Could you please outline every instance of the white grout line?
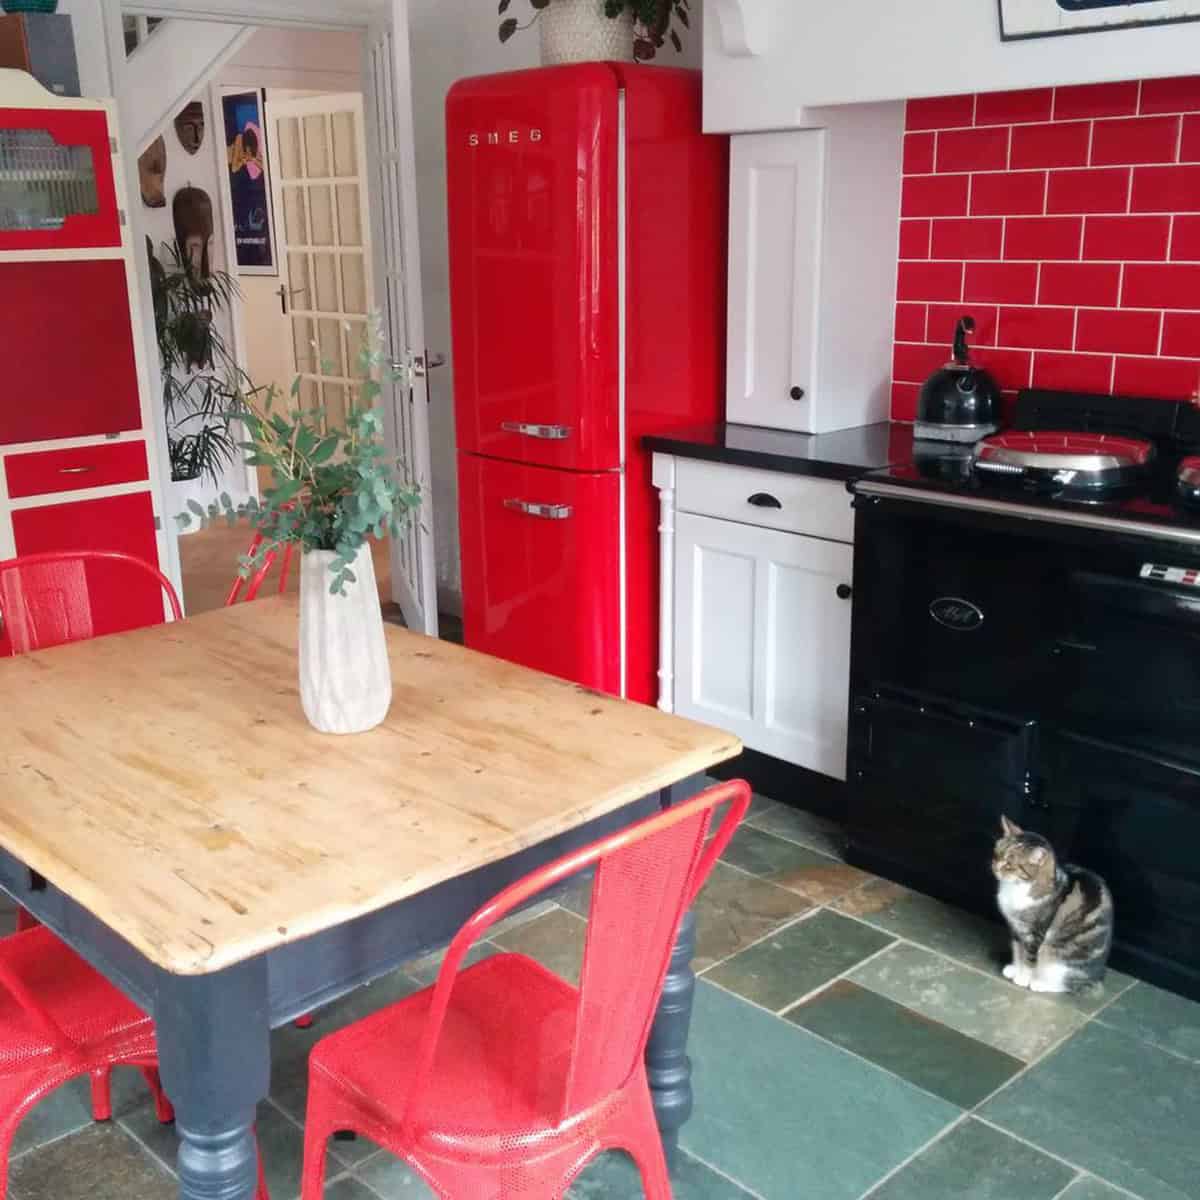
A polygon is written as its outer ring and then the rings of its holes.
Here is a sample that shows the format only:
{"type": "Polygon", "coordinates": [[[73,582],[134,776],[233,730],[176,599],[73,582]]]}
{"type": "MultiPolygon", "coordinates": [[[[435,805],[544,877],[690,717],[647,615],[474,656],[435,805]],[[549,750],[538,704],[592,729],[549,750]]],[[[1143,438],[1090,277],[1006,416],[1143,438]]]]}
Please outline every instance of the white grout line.
{"type": "Polygon", "coordinates": [[[683,1154],[702,1165],[716,1175],[733,1185],[742,1193],[751,1200],[764,1200],[760,1193],[754,1191],[744,1183],[693,1151],[684,1148],[680,1145],[677,1152],[683,1154]]]}
{"type": "Polygon", "coordinates": [[[1062,1200],[1073,1187],[1085,1177],[1082,1174],[1078,1174],[1068,1182],[1051,1200],[1062,1200]]]}
{"type": "Polygon", "coordinates": [[[858,1200],[865,1200],[891,1179],[940,1141],[964,1124],[969,1118],[969,1113],[964,1113],[958,1118],[949,1124],[869,1187],[858,1200]]]}
{"type": "MultiPolygon", "coordinates": [[[[847,979],[851,973],[863,967],[892,950],[903,943],[903,939],[890,935],[895,939],[871,954],[848,967],[837,975],[785,1005],[775,1015],[785,1019],[787,1014],[828,987],[833,983],[847,979]]],[[[841,913],[835,913],[839,916],[846,917],[841,913]]],[[[867,1059],[863,1061],[872,1061],[867,1059]]],[[[872,926],[868,928],[876,928],[872,926]]]]}
{"type": "MultiPolygon", "coordinates": [[[[696,973],[697,978],[706,978],[710,972],[723,965],[739,954],[764,943],[774,937],[809,919],[823,910],[821,906],[814,906],[808,910],[788,919],[780,925],[729,954],[705,967],[696,973]]],[[[773,1010],[765,1009],[774,1015],[773,1010]]]]}

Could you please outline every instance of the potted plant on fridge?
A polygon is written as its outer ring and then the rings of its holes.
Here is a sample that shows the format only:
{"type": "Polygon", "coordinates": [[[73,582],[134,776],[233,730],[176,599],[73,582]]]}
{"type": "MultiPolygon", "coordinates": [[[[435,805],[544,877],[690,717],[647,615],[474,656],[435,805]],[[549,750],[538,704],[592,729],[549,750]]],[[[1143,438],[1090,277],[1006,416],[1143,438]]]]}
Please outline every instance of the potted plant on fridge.
{"type": "Polygon", "coordinates": [[[286,542],[301,546],[299,677],[302,708],[311,725],[324,733],[364,732],[383,721],[391,701],[391,674],[369,540],[399,535],[421,500],[404,462],[388,455],[378,403],[384,378],[406,384],[407,372],[394,370],[383,351],[379,319],[375,317],[358,356],[359,396],[347,406],[344,426],[331,426],[323,406],[303,407],[299,376],[285,404],[274,388],[245,396],[243,422],[250,438],[243,445],[249,465],[267,468],[271,481],[260,499],[235,506],[226,493],[206,507],[193,500],[176,519],[182,528],[224,519],[231,525],[243,518],[264,537],[257,551],[240,559],[238,572],[246,579],[286,542]]]}
{"type": "Polygon", "coordinates": [[[533,15],[523,25],[516,16],[507,15],[514,0],[499,0],[499,38],[502,43],[535,23],[540,27],[542,62],[547,65],[567,62],[653,59],[669,39],[677,52],[684,48],[677,26],[690,27],[690,0],[528,0],[533,15]]]}

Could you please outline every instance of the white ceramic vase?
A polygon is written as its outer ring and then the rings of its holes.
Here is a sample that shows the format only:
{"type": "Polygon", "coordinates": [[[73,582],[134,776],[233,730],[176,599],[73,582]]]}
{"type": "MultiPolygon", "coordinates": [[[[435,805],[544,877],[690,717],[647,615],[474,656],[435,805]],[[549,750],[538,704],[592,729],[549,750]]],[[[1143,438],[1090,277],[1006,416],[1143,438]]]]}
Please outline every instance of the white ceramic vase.
{"type": "Polygon", "coordinates": [[[633,15],[627,11],[612,19],[605,16],[605,0],[551,0],[538,19],[541,42],[541,57],[543,65],[593,61],[632,61],[635,36],[633,15]]]}
{"type": "Polygon", "coordinates": [[[343,595],[331,595],[333,551],[308,551],[302,555],[300,589],[299,679],[302,708],[310,723],[320,732],[336,734],[361,733],[378,725],[386,717],[392,696],[391,672],[370,545],[363,544],[352,566],[356,581],[347,585],[343,595]]]}

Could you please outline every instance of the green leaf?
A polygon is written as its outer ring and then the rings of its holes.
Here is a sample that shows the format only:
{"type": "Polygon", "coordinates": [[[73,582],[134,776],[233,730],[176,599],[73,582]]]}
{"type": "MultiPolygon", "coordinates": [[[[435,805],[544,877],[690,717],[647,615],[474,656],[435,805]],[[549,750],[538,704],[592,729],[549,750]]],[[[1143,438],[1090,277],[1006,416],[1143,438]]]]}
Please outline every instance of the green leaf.
{"type": "Polygon", "coordinates": [[[671,29],[670,34],[670,38],[676,51],[682,53],[683,49],[683,44],[677,32],[671,29]]]}
{"type": "Polygon", "coordinates": [[[498,14],[502,16],[507,11],[511,4],[511,0],[499,0],[498,14]]]}
{"type": "Polygon", "coordinates": [[[205,515],[205,511],[202,505],[194,499],[187,500],[187,506],[190,511],[197,516],[203,519],[205,515]]]}
{"type": "Polygon", "coordinates": [[[685,28],[690,28],[690,21],[687,13],[680,3],[676,3],[675,8],[675,15],[685,28]]]}
{"type": "Polygon", "coordinates": [[[530,0],[531,6],[536,10],[541,10],[548,7],[550,0],[530,0]]]}
{"type": "Polygon", "coordinates": [[[518,21],[514,18],[507,18],[499,25],[499,39],[502,44],[508,42],[516,32],[518,28],[518,21]]]}

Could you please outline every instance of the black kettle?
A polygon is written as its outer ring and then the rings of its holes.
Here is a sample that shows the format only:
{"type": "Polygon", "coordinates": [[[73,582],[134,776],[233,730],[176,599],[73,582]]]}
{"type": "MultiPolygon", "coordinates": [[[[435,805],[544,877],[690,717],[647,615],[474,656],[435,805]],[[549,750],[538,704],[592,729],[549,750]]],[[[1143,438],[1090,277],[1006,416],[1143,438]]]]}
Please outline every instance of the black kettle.
{"type": "Polygon", "coordinates": [[[995,382],[987,372],[971,364],[966,335],[974,333],[976,325],[972,316],[963,316],[957,322],[954,336],[952,361],[927,379],[920,391],[914,436],[918,438],[971,443],[998,430],[1000,392],[995,382]]]}

